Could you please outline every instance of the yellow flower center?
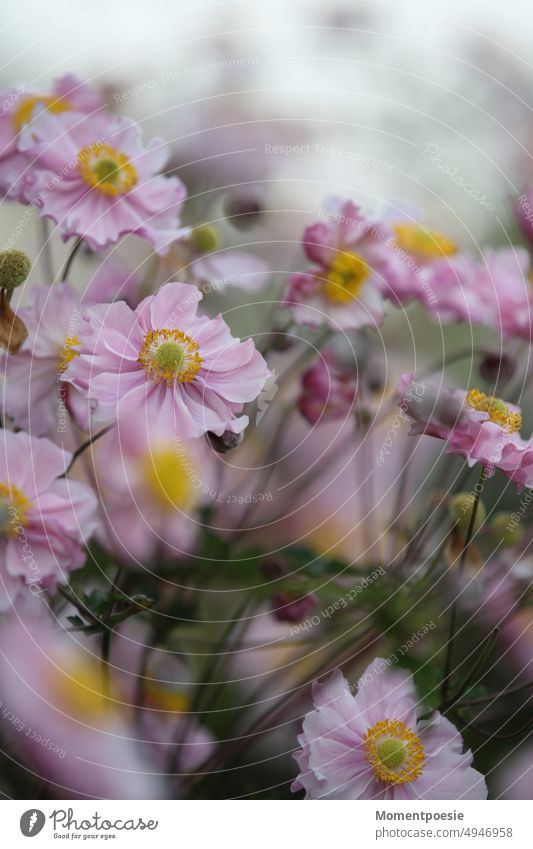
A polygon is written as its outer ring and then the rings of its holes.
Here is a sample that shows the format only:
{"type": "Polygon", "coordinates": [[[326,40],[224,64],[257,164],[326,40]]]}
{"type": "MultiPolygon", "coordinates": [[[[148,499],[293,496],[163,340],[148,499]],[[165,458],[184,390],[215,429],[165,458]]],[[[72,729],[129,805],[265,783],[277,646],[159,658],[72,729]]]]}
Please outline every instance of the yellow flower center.
{"type": "Polygon", "coordinates": [[[107,195],[118,196],[126,193],[136,185],[138,179],[137,172],[127,156],[106,143],[95,143],[82,149],[78,155],[78,170],[85,181],[90,187],[95,188],[107,195]]]}
{"type": "Polygon", "coordinates": [[[17,538],[17,532],[16,527],[21,526],[25,527],[28,523],[28,512],[31,507],[31,502],[19,488],[14,485],[3,481],[0,485],[0,531],[13,538],[17,538]]]}
{"type": "Polygon", "coordinates": [[[499,425],[510,433],[520,431],[522,424],[522,418],[520,414],[510,411],[508,406],[501,399],[489,396],[477,389],[471,389],[466,396],[466,402],[469,407],[477,411],[486,412],[490,420],[494,423],[499,425]]]}
{"type": "Polygon", "coordinates": [[[77,356],[79,356],[79,351],[75,350],[75,346],[80,345],[80,340],[75,336],[70,336],[65,339],[64,345],[59,354],[59,365],[58,370],[60,374],[64,373],[69,363],[77,356]]]}
{"type": "Polygon", "coordinates": [[[63,664],[54,677],[54,691],[65,713],[75,718],[98,719],[110,713],[112,706],[110,700],[105,694],[104,679],[98,666],[86,660],[77,657],[75,662],[63,664]]]}
{"type": "Polygon", "coordinates": [[[399,784],[409,781],[414,781],[422,774],[425,757],[423,746],[418,736],[401,721],[395,720],[386,720],[378,722],[368,730],[364,740],[364,747],[367,761],[373,767],[376,781],[382,780],[390,784],[399,784]]]}
{"type": "Polygon", "coordinates": [[[403,223],[399,223],[393,226],[396,237],[396,241],[397,245],[408,253],[417,254],[426,258],[432,258],[452,255],[457,252],[457,248],[454,242],[439,232],[428,230],[417,225],[403,223]]]}
{"type": "Polygon", "coordinates": [[[151,680],[145,680],[145,692],[148,702],[163,710],[175,713],[187,713],[190,708],[190,698],[182,691],[177,691],[159,682],[151,680]]]}
{"type": "Polygon", "coordinates": [[[13,122],[16,132],[20,131],[24,125],[30,123],[33,117],[35,107],[42,104],[50,113],[57,114],[70,110],[70,106],[67,101],[54,96],[42,95],[37,95],[24,98],[13,113],[13,122]]]}
{"type": "Polygon", "coordinates": [[[149,492],[162,508],[175,507],[181,509],[189,508],[194,500],[194,491],[191,484],[191,474],[194,470],[183,447],[178,451],[170,448],[157,451],[147,455],[143,462],[144,479],[149,492]]]}
{"type": "Polygon", "coordinates": [[[370,270],[366,262],[361,256],[348,251],[338,251],[333,260],[325,284],[325,294],[330,300],[341,303],[346,303],[358,297],[365,282],[369,276],[370,270]]]}
{"type": "Polygon", "coordinates": [[[190,336],[179,330],[160,329],[146,333],[139,355],[138,361],[146,371],[147,378],[153,379],[157,382],[166,381],[169,385],[175,382],[184,383],[193,381],[202,365],[202,359],[198,351],[199,345],[190,336]]]}

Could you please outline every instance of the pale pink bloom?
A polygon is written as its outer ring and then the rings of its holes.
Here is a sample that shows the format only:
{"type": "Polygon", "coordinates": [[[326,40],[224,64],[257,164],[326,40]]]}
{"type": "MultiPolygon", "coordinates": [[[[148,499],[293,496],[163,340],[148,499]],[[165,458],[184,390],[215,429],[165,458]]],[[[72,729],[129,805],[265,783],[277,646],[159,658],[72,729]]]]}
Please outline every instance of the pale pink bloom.
{"type": "Polygon", "coordinates": [[[486,249],[480,259],[466,253],[436,262],[432,265],[427,278],[427,287],[420,292],[420,299],[432,315],[444,321],[462,321],[474,324],[481,324],[494,328],[505,337],[531,339],[532,333],[531,315],[533,304],[533,287],[529,276],[530,260],[528,252],[520,248],[507,248],[496,250],[486,249]]]}
{"type": "Polygon", "coordinates": [[[181,283],[168,283],[155,294],[144,299],[133,312],[124,302],[88,307],[85,317],[85,325],[80,332],[79,354],[67,367],[64,378],[83,390],[95,407],[95,419],[106,421],[130,416],[161,423],[168,433],[186,439],[211,431],[220,435],[228,428],[240,433],[246,426],[249,418],[240,414],[244,404],[257,398],[269,375],[266,363],[250,339],[244,342],[234,338],[221,315],[213,319],[197,315],[198,303],[202,296],[195,287],[181,283]]]}
{"type": "Polygon", "coordinates": [[[294,792],[305,788],[307,799],[384,799],[406,800],[429,799],[485,799],[487,792],[484,777],[472,767],[471,751],[463,752],[462,736],[449,721],[436,711],[425,721],[416,718],[422,713],[411,675],[402,670],[390,670],[390,662],[377,657],[358,681],[356,696],[352,694],[347,682],[338,669],[321,682],[315,681],[312,688],[315,709],[305,716],[302,733],[298,738],[301,748],[294,756],[301,771],[291,787],[294,792]]]}
{"type": "Polygon", "coordinates": [[[394,234],[384,223],[367,220],[353,202],[332,198],[325,203],[321,221],[306,227],[302,241],[306,255],[315,265],[303,273],[293,274],[289,278],[285,301],[298,322],[316,325],[326,322],[335,328],[356,329],[367,326],[377,327],[382,323],[385,313],[384,297],[393,295],[399,278],[409,273],[404,261],[394,247],[394,234]]]}
{"type": "Polygon", "coordinates": [[[0,643],[0,684],[3,694],[4,707],[16,717],[5,728],[17,757],[25,762],[47,782],[54,796],[61,798],[143,799],[164,798],[164,786],[151,760],[144,756],[135,738],[135,730],[122,706],[119,692],[109,699],[105,695],[103,674],[99,654],[83,648],[64,632],[54,631],[51,618],[46,624],[31,622],[31,628],[11,618],[3,627],[0,643]]]}
{"type": "Polygon", "coordinates": [[[441,387],[434,381],[416,381],[413,374],[406,374],[399,380],[398,393],[400,407],[413,421],[409,434],[434,436],[447,442],[447,453],[462,455],[471,467],[479,463],[487,468],[487,474],[492,475],[497,467],[520,488],[533,486],[533,439],[525,440],[518,434],[523,422],[519,407],[474,389],[467,391],[441,387]]]}
{"type": "Polygon", "coordinates": [[[145,421],[139,414],[135,417],[124,417],[116,428],[96,442],[92,448],[94,481],[102,500],[105,519],[98,534],[101,541],[123,560],[134,561],[143,566],[156,563],[162,552],[175,558],[192,549],[201,530],[198,510],[215,492],[213,453],[205,439],[179,440],[164,428],[164,423],[150,417],[145,421]]]}
{"type": "Polygon", "coordinates": [[[57,584],[68,582],[67,572],[82,567],[85,561],[83,546],[87,543],[95,528],[96,497],[86,485],[63,477],[72,457],[47,439],[34,438],[23,432],[13,433],[4,429],[1,433],[0,468],[0,507],[2,530],[0,545],[2,560],[0,594],[0,609],[5,610],[24,592],[40,593],[43,589],[54,590],[57,584]]]}
{"type": "Polygon", "coordinates": [[[170,756],[174,757],[175,771],[183,775],[194,772],[213,753],[216,744],[212,733],[197,722],[194,716],[190,713],[194,688],[190,673],[181,653],[150,645],[150,630],[137,619],[130,619],[114,633],[111,649],[110,661],[115,689],[122,694],[122,703],[133,711],[141,704],[137,713],[141,750],[166,773],[170,756]]]}
{"type": "Polygon", "coordinates": [[[55,115],[44,112],[35,118],[30,129],[24,131],[20,146],[35,162],[25,188],[26,200],[40,209],[42,215],[53,219],[65,240],[73,236],[82,237],[93,250],[102,250],[126,234],[134,234],[149,241],[158,253],[166,253],[172,242],[188,231],[179,227],[179,216],[186,192],[179,178],[160,175],[168,156],[168,147],[162,140],[154,139],[144,148],[139,126],[129,119],[114,118],[101,114],[85,116],[73,112],[55,115]]]}
{"type": "Polygon", "coordinates": [[[321,352],[316,363],[302,375],[302,390],[297,402],[299,410],[306,420],[312,425],[330,420],[345,419],[353,409],[357,393],[357,374],[355,368],[347,368],[342,366],[332,348],[325,348],[321,352]]]}
{"type": "Polygon", "coordinates": [[[108,256],[98,265],[84,289],[82,299],[85,304],[105,303],[123,299],[133,310],[137,306],[143,296],[147,294],[143,289],[146,274],[147,264],[143,264],[140,268],[132,268],[120,257],[113,253],[108,256]]]}
{"type": "Polygon", "coordinates": [[[44,109],[53,114],[69,112],[92,114],[102,110],[104,106],[103,97],[71,74],[58,78],[46,93],[41,89],[26,88],[22,83],[0,92],[0,191],[6,192],[9,197],[23,201],[25,182],[32,169],[32,159],[18,149],[22,130],[32,123],[34,116],[44,109]]]}
{"type": "Polygon", "coordinates": [[[81,323],[82,307],[79,295],[67,282],[50,287],[32,286],[29,291],[29,304],[18,309],[18,314],[24,322],[28,331],[28,336],[20,350],[15,354],[3,353],[0,358],[0,367],[4,371],[6,379],[3,392],[4,410],[17,427],[26,430],[36,436],[48,435],[56,441],[64,441],[73,396],[80,394],[72,385],[59,381],[71,358],[76,357],[76,347],[79,342],[77,335],[81,323]]]}

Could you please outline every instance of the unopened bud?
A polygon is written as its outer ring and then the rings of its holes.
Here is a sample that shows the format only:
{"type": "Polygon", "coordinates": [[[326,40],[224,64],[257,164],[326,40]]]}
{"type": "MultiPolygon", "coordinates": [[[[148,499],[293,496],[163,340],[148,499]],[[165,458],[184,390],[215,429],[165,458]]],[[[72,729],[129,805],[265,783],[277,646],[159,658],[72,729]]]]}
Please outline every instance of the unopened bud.
{"type": "Polygon", "coordinates": [[[511,547],[518,544],[521,540],[525,531],[522,526],[518,524],[511,513],[502,511],[495,514],[490,524],[490,534],[495,543],[499,543],[503,547],[511,547]]]}
{"type": "Polygon", "coordinates": [[[315,596],[311,595],[300,596],[295,592],[288,592],[282,592],[274,593],[271,599],[272,611],[274,616],[278,621],[285,622],[296,623],[301,621],[312,611],[317,607],[317,600],[315,596]]]}
{"type": "Polygon", "coordinates": [[[492,385],[505,383],[513,376],[515,369],[515,363],[513,359],[505,354],[493,353],[489,353],[480,361],[479,369],[481,377],[488,383],[492,385]]]}
{"type": "Polygon", "coordinates": [[[194,246],[200,251],[204,253],[215,251],[220,246],[220,240],[218,232],[213,226],[205,224],[193,228],[190,238],[194,246]]]}
{"type": "MultiPolygon", "coordinates": [[[[462,492],[451,497],[448,504],[450,513],[452,517],[456,522],[458,527],[465,536],[468,532],[470,525],[472,514],[475,508],[476,498],[472,493],[466,492],[462,492]]],[[[484,503],[479,499],[476,512],[476,516],[473,529],[473,534],[480,529],[486,517],[486,509],[484,503]]]]}
{"type": "Polygon", "coordinates": [[[0,288],[5,289],[10,296],[14,289],[24,283],[30,273],[31,267],[30,260],[24,252],[14,249],[11,249],[0,252],[0,288]]]}
{"type": "Polygon", "coordinates": [[[236,449],[240,444],[243,437],[243,433],[237,434],[227,429],[220,437],[212,432],[207,432],[207,438],[212,448],[218,453],[224,454],[236,449]]]}

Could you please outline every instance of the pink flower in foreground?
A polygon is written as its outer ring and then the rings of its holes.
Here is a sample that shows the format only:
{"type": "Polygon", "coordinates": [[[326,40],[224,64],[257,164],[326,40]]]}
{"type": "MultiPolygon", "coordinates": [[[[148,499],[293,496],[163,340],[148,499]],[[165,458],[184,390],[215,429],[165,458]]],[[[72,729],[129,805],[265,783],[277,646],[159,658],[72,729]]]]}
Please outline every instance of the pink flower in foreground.
{"type": "Polygon", "coordinates": [[[133,722],[129,722],[118,692],[112,699],[106,697],[100,657],[79,646],[73,637],[53,630],[54,623],[49,619],[47,623],[25,627],[20,621],[7,621],[1,633],[0,666],[0,685],[4,698],[4,708],[15,715],[15,720],[7,724],[6,730],[17,756],[30,766],[47,782],[53,795],[62,799],[76,797],[123,799],[164,798],[164,786],[151,760],[142,756],[140,744],[136,743],[133,722]]]}
{"type": "Polygon", "coordinates": [[[301,772],[291,786],[293,791],[305,789],[307,799],[386,799],[405,800],[428,799],[485,799],[487,792],[484,777],[472,767],[472,753],[464,752],[461,735],[445,717],[436,712],[426,721],[417,720],[418,701],[411,675],[401,670],[390,671],[386,660],[378,658],[372,662],[359,681],[356,696],[351,693],[347,682],[337,669],[323,683],[313,682],[314,710],[307,714],[303,723],[303,733],[297,738],[302,749],[294,755],[301,772]]]}
{"type": "Polygon", "coordinates": [[[59,380],[70,361],[76,354],[75,347],[79,342],[77,335],[81,320],[82,311],[79,294],[66,282],[52,287],[30,287],[28,306],[19,309],[18,314],[24,322],[28,331],[28,336],[20,350],[15,354],[1,354],[0,367],[5,371],[6,381],[3,394],[5,411],[17,426],[37,436],[48,435],[52,438],[66,433],[69,409],[73,396],[78,394],[74,388],[59,380]]]}
{"type": "Polygon", "coordinates": [[[94,464],[93,471],[95,483],[104,505],[105,522],[99,536],[105,546],[117,553],[123,559],[134,560],[144,566],[161,556],[162,551],[176,557],[192,549],[201,527],[197,512],[210,495],[216,495],[214,483],[213,455],[205,439],[181,441],[164,429],[164,424],[150,418],[144,422],[138,417],[124,417],[116,428],[95,443],[92,449],[94,464]]]}
{"type": "Polygon", "coordinates": [[[256,399],[269,375],[268,367],[250,339],[244,342],[233,337],[221,315],[213,319],[197,315],[197,305],[202,296],[195,287],[177,282],[164,285],[156,295],[145,298],[133,312],[124,302],[88,307],[84,325],[80,332],[79,355],[68,365],[64,378],[86,392],[88,398],[96,405],[95,418],[104,421],[130,416],[149,422],[158,422],[170,436],[174,434],[186,439],[211,431],[221,436],[227,428],[239,433],[247,426],[248,416],[239,416],[244,404],[256,399]]]}
{"type": "Polygon", "coordinates": [[[62,477],[72,457],[47,439],[33,438],[22,432],[15,434],[5,430],[0,432],[0,517],[2,528],[0,547],[2,562],[0,574],[0,610],[5,610],[24,592],[40,593],[43,589],[52,590],[59,583],[66,583],[68,571],[82,567],[85,561],[83,546],[89,539],[95,527],[96,499],[91,490],[82,483],[62,477]]]}
{"type": "Polygon", "coordinates": [[[353,409],[357,393],[357,375],[355,369],[343,367],[339,362],[334,350],[326,347],[321,353],[316,364],[306,371],[302,378],[302,390],[297,402],[299,410],[306,420],[312,425],[326,421],[347,418],[353,409]]]}
{"type": "Polygon", "coordinates": [[[178,227],[180,210],[185,197],[185,189],[178,177],[165,177],[159,173],[167,161],[168,147],[161,140],[155,139],[145,148],[142,144],[139,126],[131,120],[100,115],[84,116],[74,113],[55,115],[44,112],[32,121],[31,129],[24,133],[20,146],[33,160],[32,170],[26,182],[25,199],[39,208],[43,216],[52,218],[65,240],[72,236],[82,237],[93,250],[102,250],[125,234],[135,234],[149,241],[158,253],[166,253],[173,241],[188,231],[178,227]]]}
{"type": "Polygon", "coordinates": [[[100,110],[104,107],[103,99],[99,93],[92,90],[73,75],[65,75],[56,80],[47,92],[35,89],[28,90],[21,84],[0,92],[0,100],[2,107],[0,111],[0,191],[6,192],[12,198],[23,199],[25,181],[31,170],[31,159],[18,148],[21,131],[32,122],[36,114],[45,110],[52,114],[71,112],[91,114],[100,110]]]}
{"type": "Polygon", "coordinates": [[[447,440],[447,453],[456,454],[465,458],[470,466],[480,463],[486,467],[489,476],[498,468],[520,488],[533,486],[533,439],[525,440],[519,436],[522,420],[519,408],[475,389],[469,391],[441,388],[434,382],[417,382],[412,374],[406,374],[399,380],[398,391],[400,407],[414,421],[409,434],[418,435],[424,434],[447,440]]]}
{"type": "Polygon", "coordinates": [[[317,325],[327,322],[336,328],[355,329],[367,326],[380,326],[385,316],[384,297],[393,293],[398,277],[409,273],[402,258],[394,248],[394,234],[386,225],[365,219],[354,203],[334,198],[325,204],[323,220],[307,227],[302,240],[306,256],[316,265],[305,272],[292,275],[289,279],[285,302],[290,307],[297,321],[317,325]]]}

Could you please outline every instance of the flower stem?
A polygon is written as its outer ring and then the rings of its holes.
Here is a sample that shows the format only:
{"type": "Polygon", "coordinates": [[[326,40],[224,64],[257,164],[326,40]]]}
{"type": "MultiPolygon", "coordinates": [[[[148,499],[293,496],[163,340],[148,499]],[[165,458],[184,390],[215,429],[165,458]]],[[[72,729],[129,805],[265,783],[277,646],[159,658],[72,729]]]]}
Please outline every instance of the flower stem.
{"type": "Polygon", "coordinates": [[[78,238],[75,243],[70,252],[65,263],[61,277],[61,282],[67,280],[72,264],[83,242],[82,238],[78,238]]]}
{"type": "MultiPolygon", "coordinates": [[[[446,705],[448,700],[452,667],[452,660],[456,629],[457,609],[457,596],[453,602],[451,613],[449,633],[443,676],[441,692],[441,704],[446,705]]],[[[458,577],[461,578],[463,574],[469,547],[474,531],[475,523],[481,495],[483,490],[483,484],[487,476],[486,466],[483,466],[477,486],[475,488],[475,495],[469,523],[464,545],[462,551],[458,571],[458,577]]]]}

